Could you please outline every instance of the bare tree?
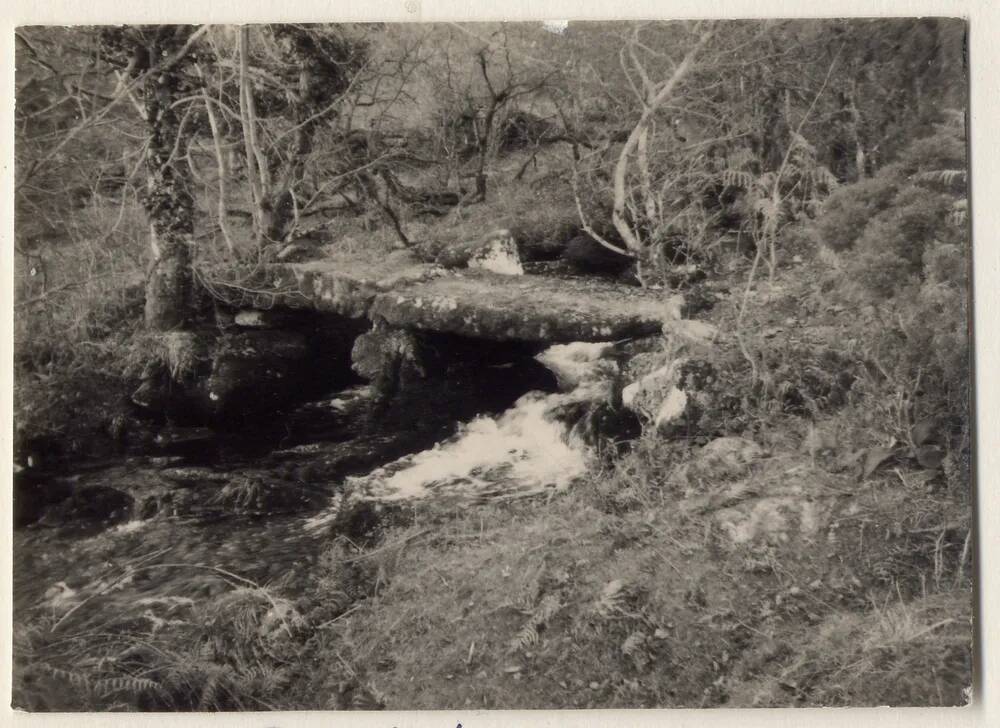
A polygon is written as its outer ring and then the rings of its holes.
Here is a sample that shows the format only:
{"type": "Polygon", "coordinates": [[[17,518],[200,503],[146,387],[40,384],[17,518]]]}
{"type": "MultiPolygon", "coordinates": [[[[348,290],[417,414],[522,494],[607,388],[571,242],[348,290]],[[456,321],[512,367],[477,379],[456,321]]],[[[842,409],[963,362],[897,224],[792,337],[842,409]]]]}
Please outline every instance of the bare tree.
{"type": "Polygon", "coordinates": [[[195,210],[191,174],[184,162],[188,134],[189,111],[180,112],[177,102],[190,94],[194,86],[192,47],[206,29],[193,26],[138,26],[104,29],[102,39],[105,56],[120,69],[124,88],[118,94],[135,92],[139,109],[147,125],[149,135],[145,153],[147,180],[143,201],[150,222],[152,258],[146,285],[145,321],[148,329],[162,331],[183,327],[191,315],[192,273],[195,210]]]}
{"type": "Polygon", "coordinates": [[[641,218],[656,219],[658,208],[654,192],[648,152],[650,128],[656,116],[677,91],[679,85],[691,72],[699,53],[713,36],[714,23],[694,23],[689,32],[694,39],[679,61],[665,57],[672,70],[667,78],[655,80],[637,50],[643,46],[640,36],[640,26],[636,25],[621,50],[621,63],[626,76],[639,102],[639,115],[627,135],[615,161],[611,182],[613,198],[611,222],[624,245],[616,245],[598,232],[589,222],[577,195],[578,209],[584,229],[598,242],[617,253],[638,258],[646,243],[641,228],[641,218]],[[632,210],[627,209],[633,185],[637,185],[641,208],[632,210]]]}

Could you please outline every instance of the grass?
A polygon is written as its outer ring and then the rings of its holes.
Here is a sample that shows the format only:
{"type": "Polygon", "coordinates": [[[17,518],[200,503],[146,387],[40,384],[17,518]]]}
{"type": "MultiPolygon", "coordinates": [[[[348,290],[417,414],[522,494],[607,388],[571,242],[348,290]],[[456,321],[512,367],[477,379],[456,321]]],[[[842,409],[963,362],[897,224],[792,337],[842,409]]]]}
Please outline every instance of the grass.
{"type": "MultiPolygon", "coordinates": [[[[628,500],[627,509],[609,501],[605,484],[598,480],[542,506],[536,502],[481,506],[456,512],[430,505],[417,507],[412,526],[387,534],[384,548],[370,560],[379,585],[365,601],[322,632],[318,655],[336,654],[309,690],[328,691],[345,676],[342,659],[394,709],[446,708],[685,707],[728,705],[791,705],[960,704],[969,678],[971,593],[967,565],[960,565],[962,543],[940,538],[937,527],[903,541],[878,522],[883,518],[906,524],[931,505],[889,477],[851,496],[826,495],[833,507],[821,533],[789,527],[786,539],[776,532],[737,545],[720,528],[720,511],[695,498],[667,497],[669,487],[659,476],[649,475],[656,485],[628,500]],[[932,542],[938,544],[940,567],[916,557],[932,542]],[[406,536],[429,529],[433,535],[411,541],[406,536]],[[865,516],[848,526],[852,512],[865,516]],[[831,532],[842,541],[831,547],[831,532]]],[[[728,490],[764,494],[787,468],[788,458],[774,458],[748,477],[729,484],[728,490]]],[[[818,491],[851,486],[849,479],[817,472],[818,491]]],[[[634,480],[635,461],[613,477],[634,480]]],[[[746,499],[748,512],[767,497],[746,499]]]]}

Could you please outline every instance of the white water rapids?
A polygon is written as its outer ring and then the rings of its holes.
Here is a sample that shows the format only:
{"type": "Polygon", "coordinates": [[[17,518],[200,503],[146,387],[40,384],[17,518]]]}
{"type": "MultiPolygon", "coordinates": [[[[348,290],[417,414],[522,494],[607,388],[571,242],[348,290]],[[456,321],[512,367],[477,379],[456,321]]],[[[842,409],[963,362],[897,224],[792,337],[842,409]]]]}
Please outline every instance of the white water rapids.
{"type": "MultiPolygon", "coordinates": [[[[574,403],[596,401],[607,396],[616,364],[605,357],[612,344],[578,342],[549,347],[535,358],[556,375],[561,391],[556,393],[528,392],[509,409],[497,417],[481,416],[464,425],[457,434],[427,450],[400,458],[365,475],[348,478],[348,497],[388,502],[430,497],[456,497],[473,500],[490,499],[501,500],[566,489],[587,471],[586,447],[568,434],[568,428],[553,415],[562,406],[574,403]]],[[[311,528],[330,521],[337,509],[335,504],[331,511],[311,519],[311,528]]]]}
{"type": "Polygon", "coordinates": [[[561,405],[584,401],[594,401],[607,394],[609,361],[602,358],[610,344],[574,343],[549,347],[535,358],[554,373],[563,391],[556,393],[528,392],[507,411],[496,417],[478,417],[462,427],[456,435],[431,449],[399,459],[364,476],[351,479],[354,491],[376,500],[388,501],[447,495],[478,498],[502,499],[564,489],[586,472],[586,452],[584,446],[568,437],[567,428],[551,415],[561,405]]]}

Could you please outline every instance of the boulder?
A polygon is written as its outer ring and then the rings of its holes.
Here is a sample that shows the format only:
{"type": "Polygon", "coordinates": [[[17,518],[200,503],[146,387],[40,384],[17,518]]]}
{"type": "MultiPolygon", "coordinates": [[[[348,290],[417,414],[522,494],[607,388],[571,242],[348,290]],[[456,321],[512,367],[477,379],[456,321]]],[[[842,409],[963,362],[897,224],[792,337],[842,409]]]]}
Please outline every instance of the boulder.
{"type": "Polygon", "coordinates": [[[162,412],[167,409],[171,400],[171,390],[168,377],[150,374],[145,376],[138,387],[131,396],[131,401],[137,406],[150,412],[162,412]]]}
{"type": "Polygon", "coordinates": [[[352,348],[352,369],[358,374],[371,382],[377,398],[384,399],[392,396],[402,387],[411,381],[423,379],[427,373],[423,362],[421,342],[413,332],[389,326],[378,320],[370,331],[357,337],[352,348]]]}
{"type": "MultiPolygon", "coordinates": [[[[622,389],[622,401],[624,406],[655,427],[658,433],[665,437],[689,437],[693,435],[708,435],[714,431],[714,421],[710,416],[714,398],[715,370],[712,364],[703,360],[678,357],[669,359],[664,363],[632,381],[622,389]]],[[[665,357],[655,355],[640,355],[646,362],[661,360],[665,357]]],[[[633,360],[629,365],[633,370],[638,364],[633,360]]]]}
{"type": "Polygon", "coordinates": [[[495,341],[555,342],[606,341],[658,333],[665,319],[675,315],[670,303],[654,292],[592,279],[553,279],[542,276],[525,276],[514,279],[482,271],[469,271],[460,276],[454,274],[377,295],[370,309],[371,318],[380,317],[393,326],[495,341]]]}
{"type": "Polygon", "coordinates": [[[599,402],[588,407],[570,430],[570,438],[579,440],[599,453],[617,452],[621,444],[635,439],[641,434],[642,428],[640,420],[633,412],[606,402],[599,402]]]}
{"type": "MultiPolygon", "coordinates": [[[[622,391],[622,401],[624,406],[647,420],[652,420],[657,417],[663,405],[676,388],[679,379],[677,361],[670,361],[639,377],[624,387],[622,391]]],[[[642,361],[634,361],[629,363],[632,369],[642,365],[642,361]]],[[[656,360],[656,355],[643,355],[642,360],[656,360]]]]}
{"type": "Polygon", "coordinates": [[[659,333],[664,320],[679,317],[678,297],[608,280],[591,278],[536,275],[512,277],[480,269],[447,270],[440,266],[423,263],[414,251],[403,251],[397,258],[395,254],[376,259],[347,256],[309,263],[271,266],[271,279],[276,291],[260,304],[331,312],[345,318],[374,320],[379,317],[395,327],[439,334],[453,334],[481,340],[555,343],[573,341],[608,341],[659,333]]]}
{"type": "MultiPolygon", "coordinates": [[[[718,334],[716,327],[703,321],[683,319],[676,315],[665,319],[662,338],[644,340],[636,349],[624,368],[623,379],[628,383],[622,390],[623,405],[654,426],[661,435],[668,437],[710,436],[722,428],[714,415],[719,406],[718,378],[714,362],[718,357],[715,344],[718,334]]],[[[671,299],[675,312],[684,306],[684,298],[675,295],[671,299]]]]}
{"type": "Polygon", "coordinates": [[[504,275],[524,275],[524,269],[514,237],[508,236],[495,239],[472,253],[467,264],[469,268],[485,270],[504,275]]]}
{"type": "Polygon", "coordinates": [[[293,312],[287,310],[273,309],[266,310],[254,309],[243,309],[236,312],[233,318],[233,323],[237,326],[244,328],[259,329],[269,329],[284,328],[292,326],[297,322],[298,318],[293,312]]]}
{"type": "Polygon", "coordinates": [[[754,441],[740,437],[721,437],[713,440],[701,448],[694,460],[688,464],[689,473],[708,480],[718,481],[740,477],[746,474],[753,463],[765,455],[763,448],[754,441]]]}
{"type": "Polygon", "coordinates": [[[518,244],[519,252],[523,261],[550,261],[560,258],[563,254],[569,241],[580,234],[579,222],[575,216],[561,219],[552,216],[550,210],[542,219],[518,221],[510,228],[518,244]]]}
{"type": "Polygon", "coordinates": [[[611,276],[616,276],[625,272],[633,263],[633,257],[620,254],[601,244],[588,234],[584,233],[571,239],[563,252],[563,256],[577,272],[592,274],[605,274],[611,276]]]}
{"type": "Polygon", "coordinates": [[[523,273],[517,242],[513,233],[508,229],[497,229],[476,240],[445,247],[437,255],[436,263],[446,268],[455,268],[470,267],[488,270],[499,273],[519,275],[523,273]]]}
{"type": "MultiPolygon", "coordinates": [[[[199,425],[236,415],[272,410],[314,387],[319,378],[311,377],[306,387],[302,381],[310,355],[315,355],[319,339],[310,343],[299,329],[237,328],[221,333],[214,331],[172,332],[164,337],[164,355],[152,359],[144,371],[141,384],[130,397],[133,403],[144,410],[182,425],[199,425]]],[[[294,318],[285,318],[286,314],[262,312],[259,318],[249,311],[241,313],[244,323],[271,325],[279,320],[294,323],[294,318]]],[[[167,433],[162,439],[169,446],[173,438],[167,433]]],[[[346,371],[346,351],[343,364],[346,371]]]]}
{"type": "Polygon", "coordinates": [[[42,522],[51,526],[63,526],[72,525],[87,528],[93,526],[106,527],[126,521],[131,517],[134,504],[133,497],[122,491],[108,486],[98,485],[89,485],[76,488],[70,497],[51,507],[45,513],[42,522]]]}
{"type": "Polygon", "coordinates": [[[296,332],[271,330],[255,330],[220,336],[216,344],[211,373],[203,385],[204,403],[211,415],[225,417],[235,414],[273,409],[291,397],[302,385],[298,381],[299,369],[310,353],[304,335],[296,332]]]}
{"type": "Polygon", "coordinates": [[[150,357],[142,373],[140,386],[131,394],[131,403],[148,412],[182,420],[198,416],[201,411],[199,385],[211,371],[215,331],[201,330],[184,330],[163,333],[158,339],[159,346],[150,352],[150,357]]]}
{"type": "Polygon", "coordinates": [[[65,479],[51,478],[29,468],[14,473],[13,482],[13,497],[14,527],[22,527],[37,522],[43,515],[47,508],[70,497],[73,491],[73,484],[65,479]]]}

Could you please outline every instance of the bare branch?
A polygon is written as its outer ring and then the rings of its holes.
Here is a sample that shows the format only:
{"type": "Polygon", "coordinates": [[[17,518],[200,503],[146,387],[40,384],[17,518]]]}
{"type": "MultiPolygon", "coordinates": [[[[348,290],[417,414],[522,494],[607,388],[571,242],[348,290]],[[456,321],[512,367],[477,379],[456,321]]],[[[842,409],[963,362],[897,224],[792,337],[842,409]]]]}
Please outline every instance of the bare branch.
{"type": "Polygon", "coordinates": [[[203,25],[193,32],[188,38],[180,49],[169,57],[139,75],[123,88],[118,91],[109,103],[98,112],[66,133],[61,139],[45,156],[34,162],[28,170],[22,174],[21,178],[15,186],[15,191],[30,178],[38,168],[49,162],[85,129],[100,121],[106,116],[135,89],[150,78],[169,69],[185,57],[191,48],[209,29],[209,25],[203,25]]]}

